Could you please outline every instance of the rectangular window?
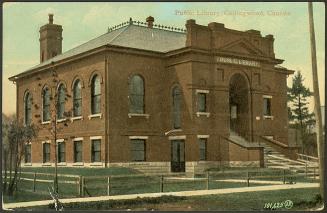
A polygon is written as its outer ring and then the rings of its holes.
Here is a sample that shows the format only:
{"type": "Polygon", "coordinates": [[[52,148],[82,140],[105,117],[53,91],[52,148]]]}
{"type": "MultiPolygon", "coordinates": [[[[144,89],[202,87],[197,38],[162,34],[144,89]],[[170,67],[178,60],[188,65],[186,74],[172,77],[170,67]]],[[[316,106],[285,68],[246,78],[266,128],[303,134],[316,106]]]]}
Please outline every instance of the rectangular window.
{"type": "Polygon", "coordinates": [[[101,162],[101,140],[99,139],[95,139],[91,141],[92,146],[91,149],[91,162],[101,162]]]}
{"type": "Polygon", "coordinates": [[[206,152],[207,140],[206,138],[200,138],[198,139],[199,143],[199,150],[200,156],[199,160],[203,161],[206,160],[207,160],[206,152]]]}
{"type": "Polygon", "coordinates": [[[83,145],[82,141],[74,141],[74,162],[82,162],[83,160],[82,156],[83,152],[83,145]]]}
{"type": "Polygon", "coordinates": [[[137,139],[132,139],[131,142],[131,153],[132,161],[145,161],[145,140],[137,139]]]}
{"type": "Polygon", "coordinates": [[[65,162],[65,144],[64,142],[60,142],[57,144],[58,154],[58,163],[65,162]]]}
{"type": "Polygon", "coordinates": [[[198,112],[205,112],[207,111],[206,106],[206,93],[198,93],[198,112]]]}
{"type": "Polygon", "coordinates": [[[44,143],[43,146],[43,163],[47,163],[50,162],[50,143],[44,143]]]}
{"type": "Polygon", "coordinates": [[[25,163],[31,163],[31,144],[26,144],[25,147],[25,154],[24,152],[25,158],[25,163]]]}
{"type": "Polygon", "coordinates": [[[263,107],[264,107],[263,111],[263,115],[265,116],[269,116],[273,115],[271,113],[271,98],[264,97],[263,102],[263,107]]]}

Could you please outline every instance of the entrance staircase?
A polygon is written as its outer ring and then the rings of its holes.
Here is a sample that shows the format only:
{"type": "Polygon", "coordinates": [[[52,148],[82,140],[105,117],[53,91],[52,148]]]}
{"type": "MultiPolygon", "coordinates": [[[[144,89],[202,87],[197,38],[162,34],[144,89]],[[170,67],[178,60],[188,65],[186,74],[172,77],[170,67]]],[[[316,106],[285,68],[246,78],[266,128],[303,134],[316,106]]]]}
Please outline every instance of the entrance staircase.
{"type": "Polygon", "coordinates": [[[269,168],[282,169],[290,170],[299,174],[302,174],[309,178],[317,179],[319,178],[319,174],[318,159],[314,157],[300,154],[298,154],[298,159],[296,160],[292,160],[287,157],[283,154],[279,152],[272,148],[269,144],[265,143],[261,143],[261,144],[264,148],[265,167],[269,168]]]}

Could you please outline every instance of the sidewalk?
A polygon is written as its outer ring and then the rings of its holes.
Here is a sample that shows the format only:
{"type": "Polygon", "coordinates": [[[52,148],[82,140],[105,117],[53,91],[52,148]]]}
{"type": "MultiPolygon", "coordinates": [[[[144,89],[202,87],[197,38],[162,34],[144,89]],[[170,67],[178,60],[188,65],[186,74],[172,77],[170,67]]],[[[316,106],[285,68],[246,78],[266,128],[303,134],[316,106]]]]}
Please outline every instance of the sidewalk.
{"type": "MultiPolygon", "coordinates": [[[[265,186],[246,187],[238,188],[219,189],[205,190],[187,191],[177,192],[152,193],[139,194],[121,195],[110,196],[90,197],[76,198],[72,198],[60,199],[60,202],[64,204],[66,203],[83,202],[101,201],[116,200],[121,200],[141,198],[150,197],[159,197],[164,195],[179,196],[193,196],[210,195],[225,194],[246,192],[263,191],[282,190],[287,189],[308,188],[312,188],[319,187],[319,183],[298,183],[294,184],[277,185],[265,186]]],[[[40,206],[47,205],[54,202],[52,200],[45,200],[41,201],[36,201],[13,203],[9,203],[7,204],[3,203],[3,207],[7,209],[21,208],[24,207],[40,206]]]]}

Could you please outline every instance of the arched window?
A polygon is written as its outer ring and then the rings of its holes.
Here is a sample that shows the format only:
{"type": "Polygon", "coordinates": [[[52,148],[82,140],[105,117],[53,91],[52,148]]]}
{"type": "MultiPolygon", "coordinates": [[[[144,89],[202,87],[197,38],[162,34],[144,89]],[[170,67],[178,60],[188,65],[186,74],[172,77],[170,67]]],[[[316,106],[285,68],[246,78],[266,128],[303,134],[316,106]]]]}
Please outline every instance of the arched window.
{"type": "Polygon", "coordinates": [[[76,118],[76,116],[81,116],[82,103],[81,88],[81,84],[80,80],[76,80],[73,87],[73,114],[76,118]]]}
{"type": "Polygon", "coordinates": [[[179,86],[175,86],[173,89],[172,95],[173,101],[173,125],[174,129],[178,129],[181,128],[181,92],[179,86]]]}
{"type": "Polygon", "coordinates": [[[58,119],[62,119],[64,118],[65,106],[65,102],[66,94],[65,89],[66,91],[64,84],[60,84],[58,88],[58,92],[57,96],[58,94],[57,107],[57,117],[58,119]]]}
{"type": "Polygon", "coordinates": [[[24,113],[25,111],[24,115],[25,119],[24,121],[25,125],[30,125],[31,123],[32,116],[31,114],[31,110],[32,102],[31,95],[28,91],[25,95],[24,102],[24,113]]]}
{"type": "Polygon", "coordinates": [[[44,88],[43,91],[42,97],[43,105],[42,104],[43,108],[43,115],[42,117],[44,122],[49,121],[50,121],[50,92],[48,88],[44,88]]]}
{"type": "Polygon", "coordinates": [[[129,99],[130,103],[129,112],[132,113],[143,114],[145,110],[144,109],[144,82],[142,77],[138,75],[134,75],[131,79],[129,86],[129,99]]]}
{"type": "Polygon", "coordinates": [[[101,112],[100,108],[101,98],[101,94],[100,79],[98,75],[96,75],[92,78],[91,87],[91,113],[93,114],[97,114],[101,112]]]}

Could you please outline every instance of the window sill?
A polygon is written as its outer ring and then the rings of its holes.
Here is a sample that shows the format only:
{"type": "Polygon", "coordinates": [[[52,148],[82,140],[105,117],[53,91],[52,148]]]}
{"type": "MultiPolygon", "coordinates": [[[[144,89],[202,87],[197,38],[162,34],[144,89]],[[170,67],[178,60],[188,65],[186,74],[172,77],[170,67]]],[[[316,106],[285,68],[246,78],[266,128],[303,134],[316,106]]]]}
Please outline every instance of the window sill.
{"type": "Polygon", "coordinates": [[[51,121],[42,121],[41,124],[43,125],[50,124],[51,121]]]}
{"type": "Polygon", "coordinates": [[[203,116],[210,117],[210,113],[208,112],[196,112],[197,117],[203,116]]]}
{"type": "Polygon", "coordinates": [[[82,162],[77,162],[73,163],[73,166],[84,166],[84,163],[82,162]]]}
{"type": "Polygon", "coordinates": [[[68,164],[65,162],[61,162],[56,164],[58,165],[56,166],[66,166],[68,164]]]}
{"type": "Polygon", "coordinates": [[[57,123],[63,122],[67,120],[68,119],[64,118],[63,119],[59,119],[58,118],[57,123]]]}
{"type": "Polygon", "coordinates": [[[76,120],[83,120],[83,117],[81,116],[75,116],[77,117],[72,117],[71,119],[71,123],[72,122],[76,120]]]}
{"type": "Polygon", "coordinates": [[[151,116],[148,114],[142,114],[132,113],[128,113],[128,117],[130,118],[135,117],[146,117],[147,119],[151,116]]]}
{"type": "Polygon", "coordinates": [[[274,118],[274,116],[263,116],[264,120],[273,120],[274,118]]]}
{"type": "Polygon", "coordinates": [[[88,116],[89,120],[93,119],[91,118],[97,118],[98,116],[101,120],[102,116],[102,113],[97,113],[99,114],[92,114],[88,116]]]}
{"type": "Polygon", "coordinates": [[[42,166],[51,166],[51,163],[42,163],[42,166]]]}
{"type": "Polygon", "coordinates": [[[32,163],[25,163],[22,165],[27,166],[32,166],[32,163]]]}

